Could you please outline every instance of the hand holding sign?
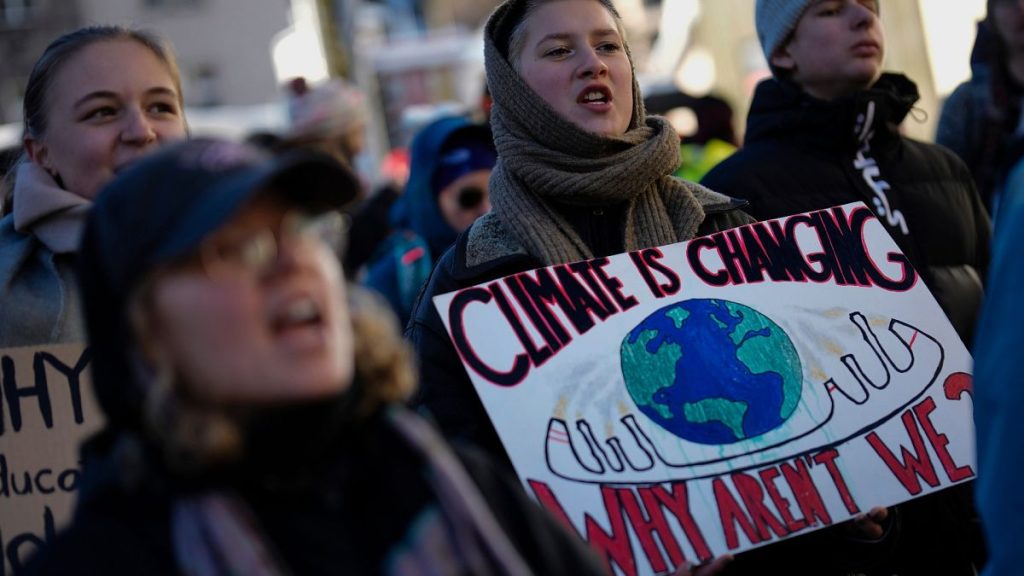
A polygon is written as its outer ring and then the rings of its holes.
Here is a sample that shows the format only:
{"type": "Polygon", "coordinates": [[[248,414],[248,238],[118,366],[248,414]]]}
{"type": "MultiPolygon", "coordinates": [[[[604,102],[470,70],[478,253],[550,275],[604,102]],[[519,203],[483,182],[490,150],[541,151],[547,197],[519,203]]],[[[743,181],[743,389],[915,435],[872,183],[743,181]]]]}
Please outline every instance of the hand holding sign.
{"type": "Polygon", "coordinates": [[[850,531],[857,537],[872,540],[877,540],[883,537],[886,529],[884,524],[888,519],[890,514],[888,509],[883,507],[874,507],[866,514],[855,517],[852,521],[850,531]]]}

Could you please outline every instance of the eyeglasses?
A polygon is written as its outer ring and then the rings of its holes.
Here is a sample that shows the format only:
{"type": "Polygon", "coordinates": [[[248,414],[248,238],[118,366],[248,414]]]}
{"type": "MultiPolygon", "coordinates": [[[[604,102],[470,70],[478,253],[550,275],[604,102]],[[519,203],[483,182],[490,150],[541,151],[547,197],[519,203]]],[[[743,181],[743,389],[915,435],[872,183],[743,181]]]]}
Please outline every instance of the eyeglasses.
{"type": "Polygon", "coordinates": [[[203,269],[209,275],[240,273],[258,276],[266,272],[277,259],[283,242],[298,243],[319,243],[338,253],[342,252],[347,226],[345,218],[341,213],[333,211],[315,214],[293,211],[286,214],[276,232],[268,228],[257,229],[251,233],[231,238],[211,238],[201,244],[200,253],[203,269]]]}

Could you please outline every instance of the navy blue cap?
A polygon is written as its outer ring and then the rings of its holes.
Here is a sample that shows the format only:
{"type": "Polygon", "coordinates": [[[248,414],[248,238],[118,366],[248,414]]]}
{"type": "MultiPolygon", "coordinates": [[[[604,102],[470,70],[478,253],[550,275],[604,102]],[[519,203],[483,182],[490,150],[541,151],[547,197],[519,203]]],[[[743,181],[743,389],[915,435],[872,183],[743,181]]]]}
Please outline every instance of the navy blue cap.
{"type": "Polygon", "coordinates": [[[131,366],[130,349],[134,347],[127,304],[139,283],[156,268],[195,251],[204,238],[224,224],[256,195],[270,190],[278,197],[314,212],[340,208],[357,196],[359,180],[331,157],[306,151],[296,151],[274,156],[248,145],[223,140],[196,139],[167,147],[129,167],[101,190],[89,215],[78,257],[79,279],[90,345],[93,353],[93,381],[99,402],[112,425],[138,427],[144,393],[131,366]]]}
{"type": "Polygon", "coordinates": [[[435,171],[431,180],[431,189],[435,196],[460,177],[481,170],[492,170],[497,160],[497,153],[494,146],[491,132],[487,127],[470,124],[451,133],[445,141],[438,156],[435,171]]]}

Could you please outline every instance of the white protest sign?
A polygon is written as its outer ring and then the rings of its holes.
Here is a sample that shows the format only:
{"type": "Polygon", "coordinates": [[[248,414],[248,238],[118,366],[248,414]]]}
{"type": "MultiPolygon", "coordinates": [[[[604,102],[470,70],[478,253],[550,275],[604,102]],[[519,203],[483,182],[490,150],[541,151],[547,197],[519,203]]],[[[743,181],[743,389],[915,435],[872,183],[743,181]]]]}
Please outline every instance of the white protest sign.
{"type": "Polygon", "coordinates": [[[103,419],[92,393],[88,371],[91,355],[81,344],[0,349],[0,550],[3,554],[0,575],[17,575],[28,558],[53,538],[55,534],[70,518],[80,480],[79,443],[102,425],[103,419]]]}
{"type": "Polygon", "coordinates": [[[750,549],[841,522],[875,507],[892,505],[975,477],[970,354],[917,274],[866,205],[854,204],[751,225],[674,245],[527,272],[434,298],[435,304],[526,490],[589,541],[619,574],[658,574],[682,563],[750,549]]]}

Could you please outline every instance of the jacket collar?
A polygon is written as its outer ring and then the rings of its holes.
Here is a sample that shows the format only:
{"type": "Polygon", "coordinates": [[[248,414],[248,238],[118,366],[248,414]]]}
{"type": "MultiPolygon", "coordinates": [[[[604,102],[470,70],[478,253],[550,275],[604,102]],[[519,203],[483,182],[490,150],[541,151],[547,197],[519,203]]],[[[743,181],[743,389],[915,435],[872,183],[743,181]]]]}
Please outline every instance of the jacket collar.
{"type": "Polygon", "coordinates": [[[72,253],[77,251],[84,226],[87,213],[91,203],[86,199],[61,188],[47,172],[33,162],[24,162],[18,166],[13,196],[14,200],[13,216],[15,229],[21,233],[34,235],[51,251],[58,254],[72,253]]]}
{"type": "Polygon", "coordinates": [[[916,85],[904,75],[886,73],[870,88],[849,96],[830,101],[821,100],[808,95],[792,82],[773,78],[762,81],[757,87],[748,119],[746,139],[748,143],[771,138],[803,141],[811,145],[828,149],[843,149],[856,148],[862,135],[870,134],[881,140],[898,140],[898,127],[920,97],[916,85]],[[864,119],[870,119],[870,126],[864,127],[864,119]]]}

